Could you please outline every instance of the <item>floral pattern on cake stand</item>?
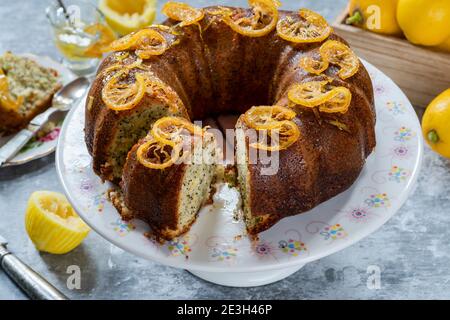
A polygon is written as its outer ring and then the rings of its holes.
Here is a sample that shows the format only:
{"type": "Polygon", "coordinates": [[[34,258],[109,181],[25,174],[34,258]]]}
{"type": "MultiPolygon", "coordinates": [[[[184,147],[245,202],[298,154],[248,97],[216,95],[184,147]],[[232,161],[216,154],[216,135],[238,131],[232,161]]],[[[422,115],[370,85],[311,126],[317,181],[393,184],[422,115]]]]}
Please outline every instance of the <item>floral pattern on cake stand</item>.
{"type": "Polygon", "coordinates": [[[237,190],[224,185],[218,187],[218,193],[223,201],[221,206],[209,205],[202,209],[197,220],[187,234],[162,245],[145,237],[149,226],[138,220],[122,223],[119,215],[107,198],[107,190],[113,186],[107,183],[103,184],[93,171],[84,141],[84,105],[80,104],[70,112],[62,130],[57,153],[57,170],[69,200],[83,219],[97,232],[112,243],[136,255],[173,267],[185,269],[206,280],[222,285],[243,287],[263,285],[283,279],[298,270],[307,263],[340,251],[366,237],[382,226],[397,212],[413,190],[421,165],[423,150],[423,143],[418,118],[408,99],[393,81],[369,63],[364,62],[374,83],[377,118],[376,130],[377,147],[369,157],[359,177],[349,189],[308,212],[295,216],[285,218],[253,240],[247,236],[243,222],[234,220],[236,206],[240,202],[237,190]]]}

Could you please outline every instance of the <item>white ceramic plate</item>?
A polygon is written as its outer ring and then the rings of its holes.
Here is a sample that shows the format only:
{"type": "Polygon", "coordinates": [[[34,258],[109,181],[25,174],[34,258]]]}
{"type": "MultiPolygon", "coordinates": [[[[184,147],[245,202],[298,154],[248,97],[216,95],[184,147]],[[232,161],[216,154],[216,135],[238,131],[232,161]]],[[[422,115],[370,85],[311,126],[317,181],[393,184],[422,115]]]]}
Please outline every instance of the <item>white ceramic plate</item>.
{"type": "MultiPolygon", "coordinates": [[[[373,82],[376,99],[377,121],[376,129],[377,148],[369,158],[360,176],[350,189],[306,213],[284,219],[268,230],[260,234],[258,243],[254,246],[244,234],[244,224],[233,222],[232,215],[237,199],[237,192],[224,187],[221,194],[224,206],[206,206],[200,213],[190,232],[175,240],[160,245],[143,236],[148,227],[141,221],[124,222],[105,196],[110,184],[102,184],[91,168],[91,159],[84,144],[84,104],[72,109],[64,124],[57,152],[57,167],[60,178],[70,201],[84,220],[96,231],[116,245],[139,256],[167,265],[190,270],[197,274],[203,272],[250,273],[246,277],[252,278],[253,272],[294,268],[292,272],[304,264],[341,250],[369,235],[384,224],[398,210],[408,197],[417,178],[422,159],[423,147],[419,121],[409,101],[398,87],[386,76],[370,64],[365,63],[373,82]]],[[[211,281],[233,285],[230,281],[211,281]]],[[[272,281],[253,283],[262,284],[272,281]]]]}
{"type": "MultiPolygon", "coordinates": [[[[3,164],[3,167],[19,165],[45,156],[51,153],[56,149],[57,141],[65,114],[63,113],[58,113],[51,119],[55,123],[55,127],[52,130],[45,132],[42,136],[33,138],[24,147],[14,158],[3,164]]],[[[65,85],[77,77],[68,68],[48,57],[44,56],[38,56],[31,54],[22,54],[19,56],[23,56],[33,60],[44,67],[51,68],[57,71],[59,75],[60,82],[65,85]]],[[[13,137],[13,135],[0,137],[0,147],[3,145],[13,137]]]]}

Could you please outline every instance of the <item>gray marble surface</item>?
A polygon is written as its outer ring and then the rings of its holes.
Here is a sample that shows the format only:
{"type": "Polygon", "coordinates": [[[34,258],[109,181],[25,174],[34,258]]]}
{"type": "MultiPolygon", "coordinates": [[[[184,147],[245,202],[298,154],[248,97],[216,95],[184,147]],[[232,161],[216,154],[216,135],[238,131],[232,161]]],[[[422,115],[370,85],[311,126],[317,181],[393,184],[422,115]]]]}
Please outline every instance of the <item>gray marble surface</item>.
{"type": "MultiPolygon", "coordinates": [[[[450,298],[450,179],[450,161],[443,159],[426,148],[423,167],[416,190],[397,214],[379,230],[367,238],[342,251],[307,265],[298,272],[284,280],[267,286],[254,288],[229,288],[211,284],[199,279],[185,271],[164,266],[135,257],[110,244],[93,231],[82,245],[69,254],[59,256],[37,252],[25,233],[24,226],[24,213],[28,197],[35,190],[63,191],[55,173],[54,155],[19,167],[0,169],[0,233],[10,240],[10,248],[23,260],[29,264],[73,299],[265,299],[394,299],[417,298],[433,299],[450,298]],[[69,265],[79,265],[82,271],[81,289],[69,290],[66,285],[68,276],[67,269],[69,265]],[[374,265],[381,269],[381,288],[377,290],[367,289],[367,268],[374,265]]],[[[0,0],[0,52],[11,50],[17,53],[26,52],[60,58],[54,47],[44,13],[48,1],[36,0],[0,0]]],[[[345,6],[346,0],[284,0],[284,7],[292,9],[304,6],[316,10],[332,21],[345,6]]],[[[0,299],[27,299],[24,295],[0,269],[0,299]]],[[[195,5],[205,5],[224,1],[190,1],[195,5]]],[[[243,5],[245,1],[227,1],[227,3],[243,5]]]]}

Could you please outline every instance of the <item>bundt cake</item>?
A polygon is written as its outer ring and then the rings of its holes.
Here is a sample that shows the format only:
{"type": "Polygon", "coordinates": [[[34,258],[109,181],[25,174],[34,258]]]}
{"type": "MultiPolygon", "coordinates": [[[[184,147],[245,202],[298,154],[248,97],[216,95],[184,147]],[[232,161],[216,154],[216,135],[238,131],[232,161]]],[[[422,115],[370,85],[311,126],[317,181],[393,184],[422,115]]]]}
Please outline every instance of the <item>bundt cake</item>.
{"type": "Polygon", "coordinates": [[[214,170],[214,164],[177,163],[196,152],[186,141],[204,140],[198,149],[212,160],[216,148],[214,139],[206,130],[193,125],[189,122],[231,113],[241,114],[236,125],[235,158],[244,216],[249,234],[256,234],[267,229],[282,218],[307,211],[350,187],[361,171],[367,157],[375,147],[375,115],[373,89],[368,73],[344,40],[335,34],[323,17],[306,9],[295,12],[277,10],[280,4],[277,0],[249,0],[250,9],[214,6],[198,10],[182,3],[170,2],[162,10],[170,18],[162,25],[154,25],[121,38],[110,45],[108,50],[114,52],[103,61],[88,96],[86,106],[86,143],[93,160],[93,168],[102,179],[118,183],[121,189],[113,194],[113,202],[124,218],[139,218],[149,223],[153,234],[168,240],[188,230],[203,202],[207,199],[214,170]]]}

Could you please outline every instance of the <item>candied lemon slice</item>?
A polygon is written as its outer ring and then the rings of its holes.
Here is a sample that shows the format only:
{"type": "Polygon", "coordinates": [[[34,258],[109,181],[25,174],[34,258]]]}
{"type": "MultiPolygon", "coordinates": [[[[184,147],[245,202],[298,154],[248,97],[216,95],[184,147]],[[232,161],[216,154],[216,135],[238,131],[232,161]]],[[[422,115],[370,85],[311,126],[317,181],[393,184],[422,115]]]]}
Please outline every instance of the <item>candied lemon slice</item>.
{"type": "Polygon", "coordinates": [[[18,110],[21,105],[22,105],[24,101],[24,97],[22,96],[17,97],[17,99],[13,98],[10,93],[8,80],[1,67],[0,70],[0,105],[7,109],[12,110],[18,110]]]}
{"type": "Polygon", "coordinates": [[[115,31],[121,35],[125,35],[142,28],[151,25],[156,15],[156,0],[99,0],[99,9],[104,15],[109,26],[115,31]]]}
{"type": "Polygon", "coordinates": [[[176,162],[180,157],[181,150],[181,146],[177,144],[172,146],[153,139],[151,139],[145,143],[140,146],[137,151],[137,160],[144,166],[151,169],[157,169],[161,170],[169,167],[176,163],[176,162]]]}
{"type": "Polygon", "coordinates": [[[301,58],[299,62],[299,66],[308,72],[312,74],[318,75],[325,71],[329,66],[329,62],[326,60],[322,59],[322,57],[319,57],[319,59],[315,59],[309,56],[305,56],[301,58]]]}
{"type": "Polygon", "coordinates": [[[139,31],[135,33],[130,34],[119,39],[111,43],[105,50],[108,51],[113,51],[134,50],[139,57],[143,59],[147,59],[155,55],[161,55],[167,50],[169,46],[168,42],[164,36],[159,32],[154,29],[148,28],[139,31]]]}
{"type": "Polygon", "coordinates": [[[320,48],[320,53],[324,60],[328,61],[329,63],[337,65],[340,67],[338,74],[341,79],[346,79],[356,74],[359,68],[359,60],[355,53],[347,46],[341,42],[333,40],[327,40],[320,48]]]}
{"type": "Polygon", "coordinates": [[[204,14],[203,10],[197,9],[190,6],[188,4],[176,2],[169,2],[164,5],[162,9],[162,13],[169,17],[169,18],[180,22],[180,26],[187,26],[196,23],[204,18],[204,14]]]}
{"type": "Polygon", "coordinates": [[[283,150],[288,148],[298,140],[300,136],[300,132],[297,125],[292,121],[288,120],[285,120],[277,122],[277,126],[269,129],[260,130],[263,132],[262,138],[263,137],[262,141],[255,142],[248,145],[253,148],[270,151],[276,151],[283,150]]]}
{"type": "Polygon", "coordinates": [[[114,33],[108,26],[98,23],[89,26],[84,29],[85,32],[89,34],[98,36],[98,40],[86,49],[84,54],[88,57],[101,58],[106,49],[110,43],[117,39],[114,33]]]}
{"type": "Polygon", "coordinates": [[[296,141],[298,140],[300,133],[297,125],[292,120],[296,115],[295,111],[286,107],[276,106],[255,106],[248,110],[243,116],[243,120],[249,128],[255,129],[261,132],[260,137],[259,137],[261,141],[254,142],[249,145],[253,148],[270,151],[274,151],[286,149],[296,141]]]}
{"type": "Polygon", "coordinates": [[[344,87],[337,87],[329,85],[329,81],[312,81],[303,83],[295,84],[288,90],[288,97],[290,101],[302,106],[312,108],[318,107],[319,111],[329,113],[336,113],[338,112],[343,113],[347,112],[351,102],[352,96],[350,90],[344,87]]]}
{"type": "Polygon", "coordinates": [[[122,78],[129,74],[127,73],[129,72],[123,71],[113,75],[102,90],[102,98],[107,107],[113,110],[120,111],[132,109],[141,101],[144,96],[146,91],[145,78],[142,74],[137,73],[135,76],[135,80],[132,84],[126,81],[121,81],[122,78]]]}
{"type": "Polygon", "coordinates": [[[139,38],[136,43],[136,51],[137,56],[143,59],[148,59],[156,55],[160,55],[164,53],[168,49],[169,45],[167,41],[163,35],[155,30],[151,29],[143,29],[145,30],[144,34],[146,35],[139,38]]]}
{"type": "Polygon", "coordinates": [[[164,53],[168,49],[169,45],[165,37],[159,32],[153,29],[143,29],[137,33],[135,37],[136,41],[134,45],[133,45],[136,50],[136,54],[143,59],[147,59],[155,55],[160,55],[164,53]]]}
{"type": "Polygon", "coordinates": [[[252,12],[248,12],[247,10],[236,10],[232,13],[224,16],[222,20],[235,31],[240,34],[251,37],[259,37],[264,36],[274,30],[278,20],[278,12],[275,1],[269,0],[249,0],[249,4],[252,8],[252,12]]]}
{"type": "Polygon", "coordinates": [[[56,254],[63,254],[72,250],[78,246],[88,234],[90,229],[79,217],[68,202],[64,195],[56,192],[44,191],[33,192],[29,199],[25,217],[25,228],[30,238],[38,250],[56,254]]]}
{"type": "Polygon", "coordinates": [[[315,107],[323,103],[331,97],[332,95],[331,91],[334,87],[330,85],[328,80],[324,81],[312,81],[303,83],[299,83],[295,84],[290,88],[288,92],[288,96],[289,100],[299,105],[307,107],[315,107]]]}
{"type": "Polygon", "coordinates": [[[278,21],[277,26],[277,32],[280,37],[288,41],[298,43],[305,43],[320,42],[328,38],[332,31],[332,29],[324,18],[318,14],[307,9],[301,9],[299,12],[298,17],[288,16],[278,21]]]}
{"type": "Polygon", "coordinates": [[[113,51],[118,51],[127,50],[133,47],[134,43],[135,44],[137,32],[133,33],[131,33],[118,39],[113,42],[106,48],[105,49],[106,52],[113,51]]]}
{"type": "Polygon", "coordinates": [[[259,130],[267,129],[271,129],[279,126],[279,122],[285,120],[289,120],[293,119],[296,115],[295,111],[291,109],[285,107],[277,106],[256,106],[251,108],[244,114],[243,119],[246,124],[251,128],[259,130]]]}
{"type": "Polygon", "coordinates": [[[155,122],[151,130],[151,133],[155,140],[168,145],[173,146],[181,142],[183,138],[183,135],[195,135],[199,136],[203,135],[204,131],[203,129],[195,125],[186,119],[179,117],[163,117],[155,122]]]}
{"type": "Polygon", "coordinates": [[[335,87],[331,92],[332,94],[330,98],[319,106],[319,111],[327,113],[346,113],[350,105],[352,96],[350,90],[344,87],[335,87]]]}
{"type": "Polygon", "coordinates": [[[9,95],[1,95],[0,93],[0,104],[7,109],[16,111],[22,106],[24,101],[24,97],[22,96],[20,96],[16,99],[13,98],[9,95]]]}

